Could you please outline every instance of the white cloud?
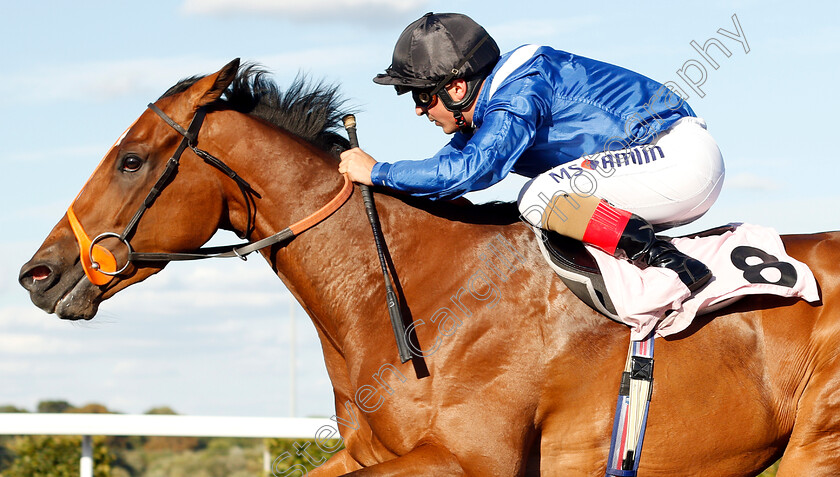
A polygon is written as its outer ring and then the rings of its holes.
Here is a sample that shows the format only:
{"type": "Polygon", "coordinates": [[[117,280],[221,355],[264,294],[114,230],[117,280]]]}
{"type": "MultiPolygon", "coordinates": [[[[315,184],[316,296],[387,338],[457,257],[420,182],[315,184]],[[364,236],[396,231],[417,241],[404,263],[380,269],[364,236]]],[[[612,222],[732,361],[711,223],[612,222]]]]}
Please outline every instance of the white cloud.
{"type": "Polygon", "coordinates": [[[251,15],[270,15],[292,20],[316,22],[320,21],[357,23],[361,22],[368,26],[377,27],[408,16],[416,16],[417,12],[429,4],[428,0],[279,0],[185,0],[182,6],[182,11],[188,14],[217,15],[228,16],[232,14],[251,15]]]}
{"type": "MultiPolygon", "coordinates": [[[[146,101],[155,99],[182,78],[215,72],[233,58],[189,57],[172,57],[172,58],[138,59],[71,64],[60,64],[8,73],[4,79],[9,88],[21,92],[3,104],[9,107],[22,104],[43,104],[63,101],[106,102],[128,97],[141,96],[146,101]],[[54,81],[55,77],[61,77],[63,81],[54,81]]],[[[273,71],[293,74],[301,70],[346,71],[348,67],[365,67],[366,58],[358,59],[358,53],[374,46],[360,45],[349,46],[345,44],[336,46],[293,49],[288,52],[254,59],[245,57],[242,61],[254,61],[273,71]]],[[[41,159],[54,152],[49,150],[21,153],[5,158],[4,161],[31,161],[41,159]]],[[[102,155],[102,148],[78,147],[67,152],[76,155],[89,154],[102,155]]]]}
{"type": "MultiPolygon", "coordinates": [[[[825,58],[827,56],[836,56],[840,51],[840,46],[837,41],[837,33],[834,26],[824,26],[806,30],[792,29],[779,29],[786,34],[770,36],[767,42],[767,47],[771,48],[776,54],[794,54],[799,56],[825,58]]],[[[820,64],[828,63],[824,61],[820,64]]]]}
{"type": "MultiPolygon", "coordinates": [[[[161,403],[190,414],[263,415],[282,415],[287,407],[289,339],[288,314],[291,306],[289,294],[261,258],[255,257],[246,264],[237,260],[176,264],[149,280],[121,293],[105,304],[93,322],[68,322],[49,316],[26,302],[22,292],[2,298],[16,300],[0,307],[0,380],[8,385],[3,402],[31,408],[38,400],[54,396],[78,404],[95,401],[125,412],[142,412],[161,403]],[[213,395],[212,401],[201,397],[213,395]]],[[[296,304],[299,411],[303,414],[332,414],[332,398],[315,331],[304,312],[296,304]]]]}
{"type": "Polygon", "coordinates": [[[260,256],[255,256],[244,264],[237,259],[217,260],[201,263],[172,263],[166,269],[147,280],[119,293],[102,305],[102,309],[116,316],[126,316],[141,310],[146,314],[166,316],[181,315],[185,313],[200,314],[222,310],[226,313],[238,312],[251,314],[263,310],[277,310],[283,314],[287,312],[291,298],[280,280],[272,274],[268,266],[260,256]]]}
{"type": "Polygon", "coordinates": [[[11,163],[24,162],[42,162],[59,158],[66,160],[101,156],[104,152],[101,145],[88,145],[86,146],[71,146],[29,150],[22,152],[8,154],[4,154],[1,159],[2,163],[12,165],[11,163]]]}
{"type": "Polygon", "coordinates": [[[8,83],[23,93],[14,98],[15,103],[48,103],[63,100],[106,101],[135,94],[160,95],[180,78],[202,72],[209,73],[223,65],[224,61],[212,61],[205,59],[181,57],[162,59],[141,59],[85,63],[59,64],[12,73],[7,77],[8,83]],[[55,77],[61,77],[63,81],[54,81],[55,77]]]}
{"type": "Polygon", "coordinates": [[[494,38],[503,50],[516,47],[523,43],[539,43],[552,44],[563,38],[567,37],[586,29],[595,27],[602,22],[600,17],[593,15],[585,15],[565,18],[536,18],[524,20],[515,20],[503,24],[485,25],[486,29],[494,38]]]}
{"type": "Polygon", "coordinates": [[[47,336],[41,334],[25,333],[5,333],[0,336],[0,348],[4,354],[42,356],[50,354],[66,355],[81,352],[85,350],[85,344],[81,342],[47,336]]]}
{"type": "Polygon", "coordinates": [[[762,176],[752,173],[743,172],[745,173],[739,173],[725,179],[725,187],[729,189],[738,189],[755,190],[774,191],[782,189],[782,185],[770,177],[762,176]]]}
{"type": "MultiPolygon", "coordinates": [[[[32,332],[47,332],[54,331],[67,326],[67,322],[62,322],[52,317],[48,317],[45,312],[37,308],[31,302],[11,305],[7,304],[0,307],[0,327],[3,331],[3,335],[9,334],[10,330],[32,332]]],[[[23,290],[18,288],[15,292],[25,293],[23,290]]],[[[1,346],[0,350],[4,350],[1,346]]]]}
{"type": "Polygon", "coordinates": [[[177,375],[179,371],[179,367],[183,365],[166,357],[144,356],[142,359],[137,357],[123,358],[116,357],[114,361],[110,363],[110,372],[109,376],[113,382],[118,382],[119,378],[133,378],[144,377],[142,378],[154,377],[163,375],[168,376],[177,375]]]}

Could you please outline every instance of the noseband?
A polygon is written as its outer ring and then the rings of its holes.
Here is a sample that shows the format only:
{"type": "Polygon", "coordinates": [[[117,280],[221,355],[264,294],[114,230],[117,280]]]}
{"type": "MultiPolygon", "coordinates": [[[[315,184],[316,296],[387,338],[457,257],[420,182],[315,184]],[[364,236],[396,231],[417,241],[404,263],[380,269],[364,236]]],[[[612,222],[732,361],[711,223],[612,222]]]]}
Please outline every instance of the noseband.
{"type": "Polygon", "coordinates": [[[253,230],[252,211],[255,207],[254,195],[258,195],[247,182],[222,161],[211,154],[197,147],[199,131],[206,115],[204,107],[197,110],[188,128],[184,129],[155,105],[151,103],[147,106],[183,137],[179,146],[168,161],[164,170],[122,233],[108,232],[100,234],[91,241],[74,213],[72,205],[68,208],[67,216],[80,248],[81,263],[88,279],[96,285],[105,285],[115,276],[124,273],[133,262],[162,262],[217,258],[238,257],[245,261],[247,255],[260,249],[289,240],[323,220],[343,205],[353,192],[352,182],[344,175],[344,185],[338,195],[318,211],[273,235],[258,241],[224,246],[200,248],[189,253],[142,253],[134,252],[129,241],[142,217],[177,173],[181,156],[187,147],[209,164],[222,171],[237,184],[246,201],[247,223],[244,233],[239,237],[246,240],[253,230]],[[117,270],[117,260],[109,250],[97,243],[109,238],[115,238],[124,244],[128,251],[126,264],[117,270]]]}

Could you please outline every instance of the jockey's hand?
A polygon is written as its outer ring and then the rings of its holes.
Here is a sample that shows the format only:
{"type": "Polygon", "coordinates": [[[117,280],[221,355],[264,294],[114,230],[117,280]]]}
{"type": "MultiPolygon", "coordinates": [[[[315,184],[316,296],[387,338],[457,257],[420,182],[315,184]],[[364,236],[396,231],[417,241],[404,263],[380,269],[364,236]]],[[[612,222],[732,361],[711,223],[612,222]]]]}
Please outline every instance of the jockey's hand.
{"type": "Polygon", "coordinates": [[[377,161],[372,157],[359,148],[352,148],[341,153],[340,156],[341,161],[339,167],[339,172],[343,174],[346,173],[351,180],[355,182],[372,186],[371,176],[372,168],[377,161]]]}

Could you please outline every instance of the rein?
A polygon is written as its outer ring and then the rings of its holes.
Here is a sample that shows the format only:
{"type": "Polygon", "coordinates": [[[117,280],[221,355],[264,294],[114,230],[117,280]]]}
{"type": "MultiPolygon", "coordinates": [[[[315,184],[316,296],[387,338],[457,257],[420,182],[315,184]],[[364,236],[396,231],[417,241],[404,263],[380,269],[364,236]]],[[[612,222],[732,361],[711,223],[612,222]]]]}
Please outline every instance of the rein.
{"type": "Polygon", "coordinates": [[[106,285],[116,276],[122,274],[132,262],[154,262],[236,257],[246,260],[248,254],[266,247],[287,241],[324,220],[342,206],[349,198],[353,190],[353,183],[344,174],[344,185],[338,194],[319,210],[275,234],[258,241],[215,247],[203,247],[192,252],[178,253],[156,252],[146,253],[134,252],[130,244],[130,239],[145,211],[149,209],[165,187],[169,184],[177,173],[181,156],[187,147],[206,162],[220,170],[237,183],[246,201],[248,220],[245,232],[239,237],[244,239],[251,233],[253,226],[251,209],[255,206],[252,187],[220,159],[197,147],[198,134],[206,114],[204,107],[197,110],[188,128],[184,129],[155,105],[151,103],[147,106],[183,137],[177,149],[167,163],[166,167],[122,233],[104,232],[91,240],[74,213],[72,204],[68,209],[67,216],[80,248],[80,259],[86,276],[95,285],[106,285]],[[107,249],[97,243],[108,238],[116,238],[124,244],[128,251],[126,264],[118,270],[115,256],[107,249]]]}

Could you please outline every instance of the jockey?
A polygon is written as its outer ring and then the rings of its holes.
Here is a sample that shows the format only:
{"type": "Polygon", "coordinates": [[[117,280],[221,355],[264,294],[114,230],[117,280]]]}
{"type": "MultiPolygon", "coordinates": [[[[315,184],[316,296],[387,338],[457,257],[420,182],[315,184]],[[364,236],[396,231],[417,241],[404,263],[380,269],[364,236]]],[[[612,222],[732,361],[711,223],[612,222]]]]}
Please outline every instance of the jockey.
{"type": "Polygon", "coordinates": [[[659,83],[637,73],[615,66],[544,46],[526,45],[502,56],[496,43],[481,26],[463,14],[427,14],[407,27],[397,41],[390,67],[373,82],[394,86],[398,94],[412,93],[417,116],[425,115],[453,139],[431,158],[418,161],[378,162],[357,147],[342,153],[339,170],[358,183],[388,187],[411,195],[433,199],[450,199],[494,185],[511,172],[533,178],[522,189],[517,200],[523,221],[593,245],[617,257],[626,257],[638,265],[672,269],[692,292],[704,286],[712,276],[706,265],[678,251],[671,243],[657,238],[654,232],[693,221],[708,211],[722,188],[724,173],[722,155],[704,123],[678,95],[659,83]]]}

